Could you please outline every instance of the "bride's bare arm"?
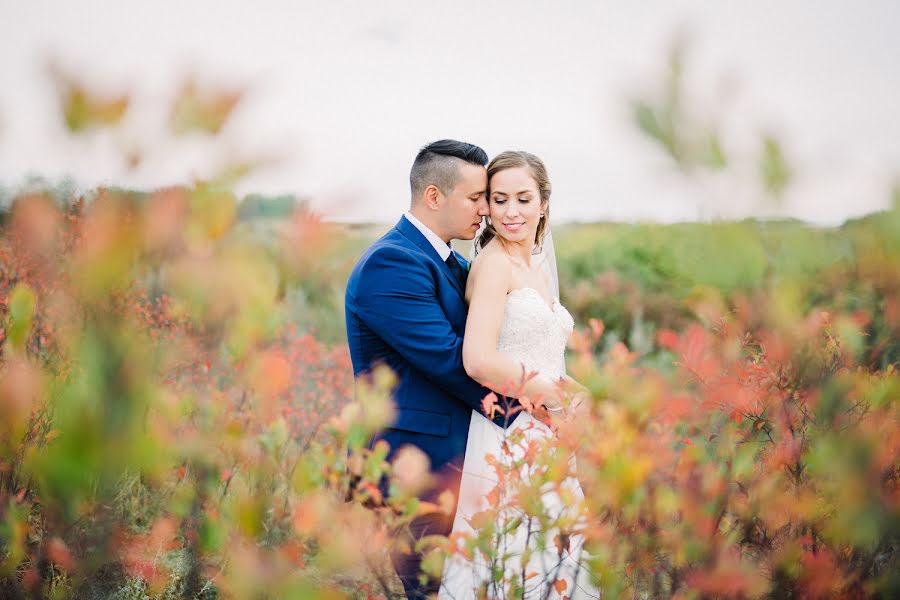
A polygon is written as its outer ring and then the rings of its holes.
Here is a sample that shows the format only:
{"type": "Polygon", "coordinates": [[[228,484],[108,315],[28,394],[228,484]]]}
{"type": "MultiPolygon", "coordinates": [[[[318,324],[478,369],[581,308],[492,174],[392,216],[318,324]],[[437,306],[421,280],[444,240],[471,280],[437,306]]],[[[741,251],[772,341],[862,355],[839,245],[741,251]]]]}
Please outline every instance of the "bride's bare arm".
{"type": "MultiPolygon", "coordinates": [[[[470,377],[485,386],[499,393],[510,390],[512,386],[517,386],[522,377],[522,366],[497,350],[497,346],[512,275],[511,266],[507,258],[500,253],[485,253],[473,264],[468,281],[470,301],[462,352],[464,368],[470,377]]],[[[551,408],[561,405],[560,392],[554,383],[535,377],[526,382],[521,391],[534,402],[538,401],[551,408]]]]}

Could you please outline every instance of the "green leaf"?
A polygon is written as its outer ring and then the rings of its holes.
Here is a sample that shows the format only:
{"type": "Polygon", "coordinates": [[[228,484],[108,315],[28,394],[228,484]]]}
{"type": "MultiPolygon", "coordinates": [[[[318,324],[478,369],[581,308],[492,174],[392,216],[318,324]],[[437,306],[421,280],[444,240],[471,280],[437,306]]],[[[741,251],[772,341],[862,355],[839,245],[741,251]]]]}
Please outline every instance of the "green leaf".
{"type": "Polygon", "coordinates": [[[764,186],[769,193],[776,197],[780,197],[792,179],[793,175],[784,155],[780,143],[773,135],[763,135],[763,148],[760,160],[760,170],[764,186]]]}
{"type": "Polygon", "coordinates": [[[26,284],[18,283],[11,293],[9,303],[10,319],[8,335],[11,346],[18,349],[24,349],[31,328],[33,316],[36,304],[36,297],[34,291],[26,284]]]}

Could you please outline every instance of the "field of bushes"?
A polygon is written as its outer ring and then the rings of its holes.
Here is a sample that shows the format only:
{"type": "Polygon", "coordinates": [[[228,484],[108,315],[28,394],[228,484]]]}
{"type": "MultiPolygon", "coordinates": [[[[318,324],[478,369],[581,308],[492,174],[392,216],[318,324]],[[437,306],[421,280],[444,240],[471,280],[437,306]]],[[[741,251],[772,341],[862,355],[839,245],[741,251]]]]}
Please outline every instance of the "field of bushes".
{"type": "MultiPolygon", "coordinates": [[[[201,184],[146,193],[104,188],[81,197],[29,189],[4,207],[0,230],[0,593],[3,598],[391,598],[400,589],[384,557],[395,534],[416,514],[443,508],[415,500],[428,468],[411,454],[395,467],[384,462],[385,448],[366,449],[368,435],[391,421],[390,372],[355,390],[344,337],[343,286],[357,256],[386,227],[326,223],[301,204],[257,197],[243,204],[226,189],[201,184]],[[375,484],[385,472],[393,481],[386,499],[375,484]]],[[[575,528],[587,539],[584,565],[607,597],[895,597],[900,591],[900,376],[900,206],[830,229],[791,221],[561,225],[554,228],[562,298],[577,322],[568,357],[569,372],[592,390],[586,418],[560,426],[556,452],[534,449],[537,478],[527,482],[501,473],[494,524],[512,501],[520,514],[560,533],[551,542],[561,548],[575,528]],[[584,520],[546,523],[531,501],[538,486],[559,485],[569,454],[577,455],[585,500],[576,504],[584,520]]],[[[445,553],[481,551],[501,562],[489,532],[468,540],[429,539],[429,570],[438,571],[445,553]]],[[[515,598],[526,583],[501,568],[491,584],[515,598]]]]}

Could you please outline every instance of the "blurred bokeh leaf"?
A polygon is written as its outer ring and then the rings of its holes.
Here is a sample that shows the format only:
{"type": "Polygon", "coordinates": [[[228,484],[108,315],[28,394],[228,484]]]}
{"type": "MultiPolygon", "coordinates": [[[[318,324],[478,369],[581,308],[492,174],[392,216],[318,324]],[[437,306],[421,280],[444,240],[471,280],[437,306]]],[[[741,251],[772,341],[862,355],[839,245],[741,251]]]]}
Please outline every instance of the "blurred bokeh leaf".
{"type": "Polygon", "coordinates": [[[9,323],[7,336],[12,347],[22,351],[25,346],[31,328],[36,302],[36,297],[33,290],[27,285],[18,283],[11,293],[9,299],[9,323]]]}
{"type": "Polygon", "coordinates": [[[774,136],[766,133],[762,138],[762,150],[759,163],[759,168],[764,185],[767,191],[775,197],[780,198],[792,179],[793,175],[792,170],[789,165],[783,151],[781,142],[774,136]]]}
{"type": "Polygon", "coordinates": [[[126,93],[111,94],[93,89],[66,73],[57,64],[51,64],[49,68],[50,74],[58,91],[64,123],[68,130],[74,133],[79,133],[94,128],[116,126],[124,117],[131,102],[131,96],[126,93]]]}
{"type": "Polygon", "coordinates": [[[231,116],[235,108],[243,97],[243,92],[231,90],[216,89],[209,87],[201,87],[195,78],[187,78],[177,95],[170,112],[169,125],[172,131],[179,136],[192,131],[196,131],[214,135],[219,133],[231,116]]]}

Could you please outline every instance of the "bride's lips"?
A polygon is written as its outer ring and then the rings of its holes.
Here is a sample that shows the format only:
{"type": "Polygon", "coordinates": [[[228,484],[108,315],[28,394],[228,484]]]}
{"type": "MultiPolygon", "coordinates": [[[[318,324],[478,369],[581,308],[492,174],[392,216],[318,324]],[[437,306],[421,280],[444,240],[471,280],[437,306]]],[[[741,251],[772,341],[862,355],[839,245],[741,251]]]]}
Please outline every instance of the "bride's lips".
{"type": "Polygon", "coordinates": [[[524,227],[524,222],[519,222],[521,223],[504,223],[503,226],[506,229],[512,232],[518,231],[523,225],[524,227]]]}

